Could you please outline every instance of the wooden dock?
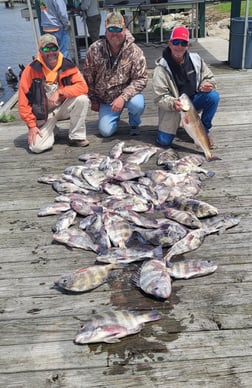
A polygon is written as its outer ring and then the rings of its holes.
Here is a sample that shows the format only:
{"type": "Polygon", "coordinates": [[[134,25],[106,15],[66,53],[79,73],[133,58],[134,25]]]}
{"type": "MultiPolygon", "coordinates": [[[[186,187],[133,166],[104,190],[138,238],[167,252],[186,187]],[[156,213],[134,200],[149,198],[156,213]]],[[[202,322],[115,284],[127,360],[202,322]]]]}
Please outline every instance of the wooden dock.
{"type": "MultiPolygon", "coordinates": [[[[0,153],[1,167],[0,190],[1,229],[0,246],[1,257],[0,302],[0,387],[7,388],[53,387],[78,388],[133,388],[137,387],[168,388],[206,387],[211,388],[236,388],[251,387],[252,373],[252,232],[251,224],[252,210],[252,167],[251,158],[252,136],[252,70],[239,71],[229,67],[215,56],[218,45],[220,55],[224,52],[220,41],[206,45],[203,40],[193,45],[192,50],[198,51],[210,65],[216,77],[221,97],[220,105],[215,118],[213,136],[218,147],[214,153],[222,159],[203,166],[215,171],[215,177],[204,179],[199,198],[219,208],[220,213],[233,213],[241,218],[239,225],[222,233],[207,236],[201,247],[185,256],[191,258],[216,260],[218,271],[208,276],[187,280],[173,281],[171,297],[165,301],[158,301],[143,294],[131,284],[131,275],[139,265],[135,264],[117,272],[108,282],[94,290],[83,294],[64,294],[51,287],[55,279],[62,274],[94,263],[97,254],[79,249],[69,249],[63,245],[52,243],[52,229],[57,216],[38,217],[38,210],[42,205],[52,203],[56,195],[50,185],[44,185],[37,182],[39,176],[51,173],[60,174],[68,166],[80,163],[78,156],[85,152],[108,152],[117,141],[124,140],[129,143],[154,144],[157,126],[157,113],[152,101],[151,86],[151,76],[155,58],[161,53],[162,47],[144,46],[149,66],[150,81],[145,91],[146,106],[139,138],[129,139],[126,115],[122,115],[121,129],[112,139],[103,139],[97,136],[96,114],[90,112],[88,120],[88,138],[90,142],[88,149],[72,148],[66,145],[67,121],[61,124],[61,138],[51,151],[36,156],[27,151],[27,127],[20,121],[0,125],[0,153]],[[111,308],[147,311],[156,308],[162,316],[161,320],[147,324],[139,334],[126,337],[116,344],[97,344],[77,346],[72,340],[82,321],[96,312],[104,312],[111,308]]],[[[174,145],[181,156],[196,151],[193,145],[185,135],[175,140],[174,145]]],[[[155,156],[144,168],[157,168],[155,156]]],[[[15,106],[11,113],[17,114],[15,106]]]]}

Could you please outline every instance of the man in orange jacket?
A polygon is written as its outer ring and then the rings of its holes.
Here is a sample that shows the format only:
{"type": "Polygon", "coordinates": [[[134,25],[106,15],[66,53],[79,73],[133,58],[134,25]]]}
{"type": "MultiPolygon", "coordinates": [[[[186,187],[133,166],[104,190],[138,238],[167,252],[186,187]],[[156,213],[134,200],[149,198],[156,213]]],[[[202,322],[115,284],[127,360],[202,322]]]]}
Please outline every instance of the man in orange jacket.
{"type": "Polygon", "coordinates": [[[18,107],[20,116],[25,122],[28,128],[28,142],[30,150],[35,153],[39,153],[52,148],[55,138],[56,121],[70,119],[70,125],[68,137],[68,142],[70,146],[86,147],[89,143],[86,137],[86,117],[89,105],[88,92],[88,87],[81,73],[74,63],[63,56],[59,50],[59,46],[56,38],[50,34],[46,34],[41,36],[39,44],[39,51],[37,56],[34,61],[27,65],[22,74],[19,85],[18,100],[18,107]]]}

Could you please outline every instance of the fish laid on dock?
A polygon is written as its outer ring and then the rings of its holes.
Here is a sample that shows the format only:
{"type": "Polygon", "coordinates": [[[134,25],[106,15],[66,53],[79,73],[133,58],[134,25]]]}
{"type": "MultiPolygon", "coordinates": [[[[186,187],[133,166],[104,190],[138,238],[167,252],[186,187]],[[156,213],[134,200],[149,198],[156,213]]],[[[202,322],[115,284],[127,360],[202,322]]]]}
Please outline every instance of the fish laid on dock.
{"type": "Polygon", "coordinates": [[[91,319],[85,321],[83,325],[74,338],[74,344],[80,344],[95,343],[100,342],[113,343],[120,342],[120,338],[140,332],[144,328],[144,323],[159,320],[161,317],[157,311],[153,310],[147,313],[139,313],[135,311],[120,310],[122,311],[111,311],[99,314],[93,315],[91,319]]]}
{"type": "Polygon", "coordinates": [[[98,255],[95,259],[99,262],[110,263],[130,263],[147,259],[152,259],[157,258],[161,259],[163,256],[162,246],[160,245],[156,247],[150,246],[143,246],[127,247],[123,249],[115,247],[109,249],[107,253],[98,255]]]}
{"type": "Polygon", "coordinates": [[[163,259],[167,264],[173,256],[178,255],[196,250],[203,242],[206,235],[206,232],[202,229],[197,229],[190,232],[183,238],[174,244],[163,259]]]}
{"type": "Polygon", "coordinates": [[[175,278],[176,279],[186,279],[198,277],[207,275],[212,273],[216,271],[217,267],[217,264],[210,260],[185,259],[187,260],[185,260],[171,263],[171,262],[167,263],[167,269],[171,277],[175,278]]]}
{"type": "Polygon", "coordinates": [[[153,259],[143,263],[139,271],[133,278],[133,282],[146,293],[151,295],[157,298],[167,299],[170,295],[172,290],[171,286],[171,282],[170,273],[166,266],[164,262],[159,260],[153,259]]]}
{"type": "Polygon", "coordinates": [[[106,265],[96,265],[85,268],[78,269],[71,273],[62,275],[60,278],[55,281],[55,286],[63,289],[67,291],[76,292],[75,293],[88,291],[98,287],[107,281],[110,271],[114,269],[120,268],[119,264],[114,263],[106,265]]]}

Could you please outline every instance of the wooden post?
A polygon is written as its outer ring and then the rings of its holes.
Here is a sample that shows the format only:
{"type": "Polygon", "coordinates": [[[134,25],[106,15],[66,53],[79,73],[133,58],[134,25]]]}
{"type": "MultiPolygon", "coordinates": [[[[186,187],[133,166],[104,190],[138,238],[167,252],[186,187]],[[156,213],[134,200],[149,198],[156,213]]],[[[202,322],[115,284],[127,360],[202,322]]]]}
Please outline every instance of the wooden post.
{"type": "Polygon", "coordinates": [[[240,17],[241,9],[241,0],[232,0],[231,3],[231,14],[230,16],[231,18],[236,17],[240,17]]]}
{"type": "Polygon", "coordinates": [[[205,37],[205,1],[204,3],[200,3],[198,4],[199,8],[199,37],[205,37]]]}

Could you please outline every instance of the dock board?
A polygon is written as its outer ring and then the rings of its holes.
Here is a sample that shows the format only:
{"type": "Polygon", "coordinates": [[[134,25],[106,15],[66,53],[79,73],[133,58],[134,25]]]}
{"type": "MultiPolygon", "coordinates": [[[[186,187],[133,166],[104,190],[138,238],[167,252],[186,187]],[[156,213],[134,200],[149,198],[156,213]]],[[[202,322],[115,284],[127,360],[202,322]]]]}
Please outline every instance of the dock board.
{"type": "MultiPolygon", "coordinates": [[[[240,71],[232,69],[216,57],[215,52],[207,51],[202,40],[193,46],[210,64],[216,77],[221,99],[214,123],[213,137],[218,147],[214,152],[221,160],[204,163],[204,167],[215,171],[215,177],[203,179],[199,198],[217,207],[220,213],[233,213],[241,218],[239,225],[222,233],[207,236],[201,247],[185,256],[191,258],[216,260],[218,271],[208,276],[187,280],[175,280],[172,284],[172,295],[167,301],[158,301],[141,293],[132,283],[131,278],[139,265],[135,263],[121,270],[115,271],[107,283],[90,292],[75,295],[62,293],[52,287],[55,279],[62,274],[94,263],[96,256],[94,252],[68,248],[52,242],[52,228],[57,216],[37,217],[40,206],[53,202],[57,194],[51,187],[37,182],[39,176],[51,173],[61,174],[66,166],[80,164],[79,155],[86,152],[99,152],[107,154],[116,142],[123,140],[128,144],[154,144],[157,127],[157,111],[152,101],[151,78],[154,60],[162,51],[162,47],[144,47],[149,65],[149,82],[145,91],[146,105],[140,136],[129,139],[127,117],[123,112],[119,130],[113,138],[105,139],[98,136],[95,113],[89,112],[87,128],[90,146],[84,149],[70,147],[66,145],[67,121],[60,124],[61,136],[52,151],[37,155],[29,153],[27,147],[27,131],[22,121],[0,125],[0,158],[1,162],[0,199],[1,220],[0,229],[1,278],[0,285],[0,387],[28,388],[32,387],[101,388],[169,387],[173,388],[206,387],[251,387],[252,375],[252,301],[252,232],[251,228],[252,178],[251,150],[252,142],[252,108],[251,99],[252,70],[240,71]],[[120,343],[110,344],[101,343],[81,346],[73,344],[73,338],[85,318],[110,309],[132,309],[140,311],[158,310],[162,317],[159,321],[147,323],[140,333],[122,339],[120,343]]],[[[181,156],[197,151],[192,143],[183,132],[174,140],[174,147],[181,156]]],[[[155,155],[143,169],[157,168],[155,155]]],[[[15,106],[11,112],[17,115],[15,106]]]]}

